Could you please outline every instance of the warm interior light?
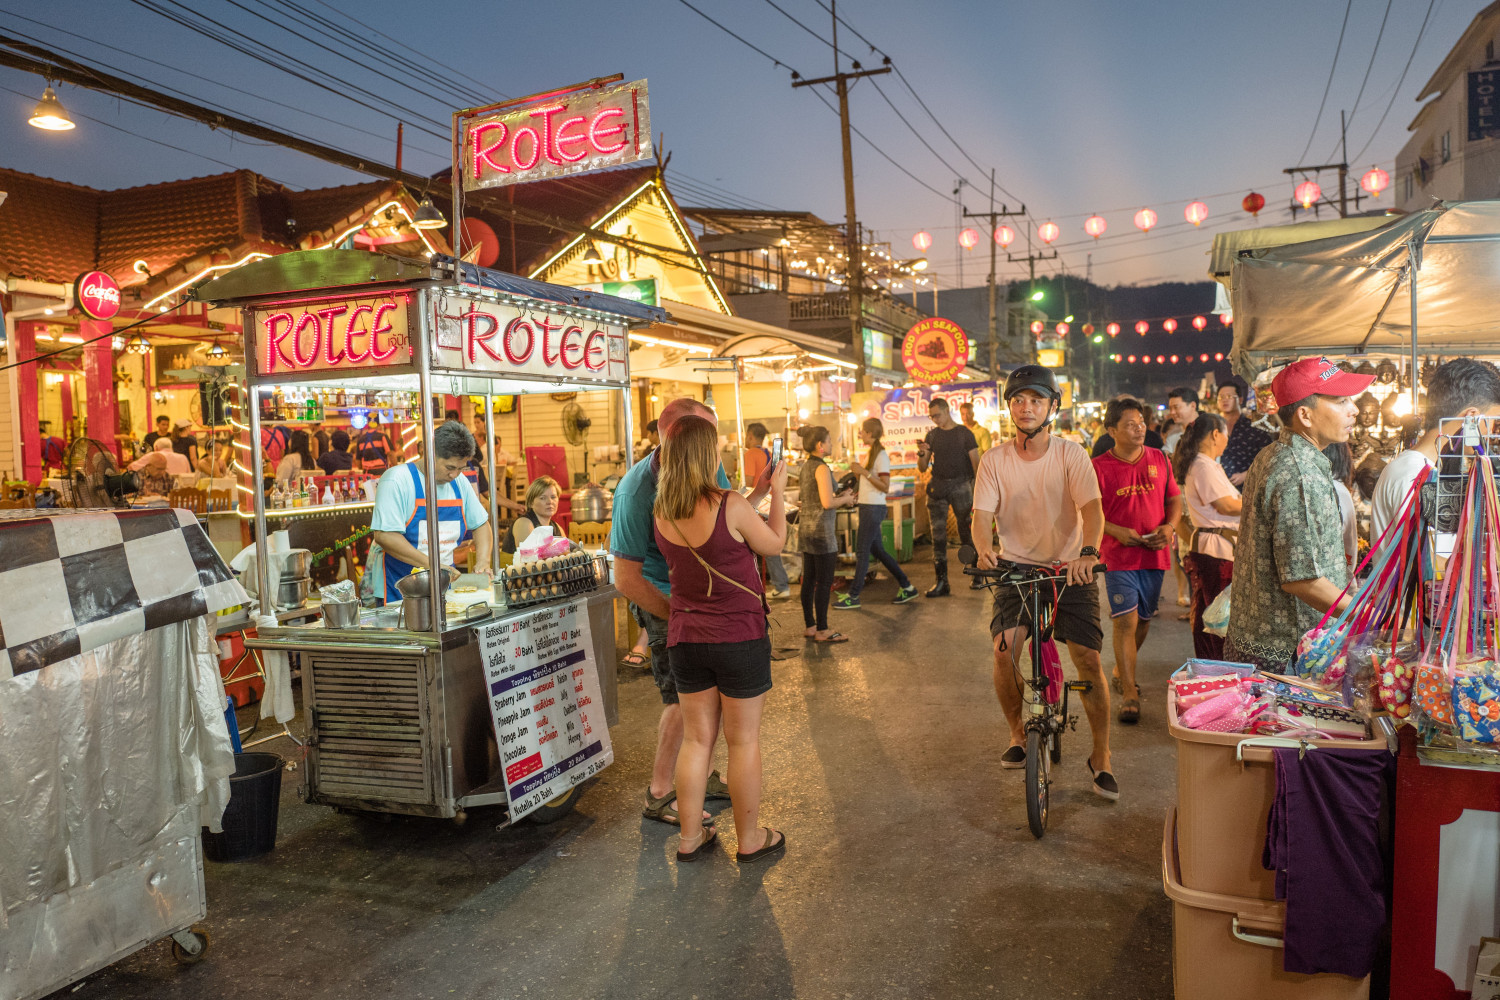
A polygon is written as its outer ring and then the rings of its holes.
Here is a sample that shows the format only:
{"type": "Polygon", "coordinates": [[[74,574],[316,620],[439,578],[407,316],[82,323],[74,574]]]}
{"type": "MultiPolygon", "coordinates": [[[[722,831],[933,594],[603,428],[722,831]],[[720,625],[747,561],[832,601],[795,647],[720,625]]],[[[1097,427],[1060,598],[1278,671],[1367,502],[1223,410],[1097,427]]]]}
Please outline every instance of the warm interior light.
{"type": "Polygon", "coordinates": [[[33,111],[28,123],[33,126],[47,131],[65,131],[73,129],[75,125],[66,109],[62,106],[50,85],[48,84],[41,99],[33,111]]]}
{"type": "Polygon", "coordinates": [[[1410,395],[1406,393],[1402,393],[1396,400],[1392,407],[1395,414],[1403,417],[1411,414],[1412,410],[1412,405],[1410,395]]]}
{"type": "Polygon", "coordinates": [[[417,206],[412,222],[413,226],[418,229],[439,229],[447,225],[447,220],[436,207],[429,196],[424,196],[417,206]]]}

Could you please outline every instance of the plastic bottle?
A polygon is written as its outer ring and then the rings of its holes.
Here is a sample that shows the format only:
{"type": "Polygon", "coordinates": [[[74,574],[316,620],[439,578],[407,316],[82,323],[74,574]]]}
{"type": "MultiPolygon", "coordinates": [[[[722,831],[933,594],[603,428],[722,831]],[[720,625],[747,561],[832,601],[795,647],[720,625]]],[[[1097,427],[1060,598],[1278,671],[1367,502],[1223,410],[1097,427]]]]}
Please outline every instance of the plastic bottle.
{"type": "Polygon", "coordinates": [[[331,479],[325,485],[321,500],[323,504],[331,505],[338,501],[333,491],[331,479]]]}

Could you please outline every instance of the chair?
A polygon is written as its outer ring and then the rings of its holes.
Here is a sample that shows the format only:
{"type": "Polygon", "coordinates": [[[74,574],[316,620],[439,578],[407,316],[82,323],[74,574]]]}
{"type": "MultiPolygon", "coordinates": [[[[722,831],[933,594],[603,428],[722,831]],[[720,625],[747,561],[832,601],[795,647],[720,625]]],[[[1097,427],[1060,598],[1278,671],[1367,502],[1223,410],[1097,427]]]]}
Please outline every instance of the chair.
{"type": "Polygon", "coordinates": [[[233,495],[232,490],[223,490],[215,489],[208,492],[208,508],[209,512],[221,512],[233,510],[233,495]]]}
{"type": "Polygon", "coordinates": [[[202,515],[208,512],[209,495],[205,491],[194,488],[179,488],[171,491],[168,497],[168,503],[170,507],[188,510],[196,514],[202,515]]]}
{"type": "Polygon", "coordinates": [[[22,481],[6,481],[0,491],[0,509],[34,509],[36,488],[33,484],[22,481]]]}
{"type": "Polygon", "coordinates": [[[571,522],[568,528],[568,537],[579,544],[587,548],[597,547],[602,548],[607,547],[610,533],[611,522],[571,522]]]}

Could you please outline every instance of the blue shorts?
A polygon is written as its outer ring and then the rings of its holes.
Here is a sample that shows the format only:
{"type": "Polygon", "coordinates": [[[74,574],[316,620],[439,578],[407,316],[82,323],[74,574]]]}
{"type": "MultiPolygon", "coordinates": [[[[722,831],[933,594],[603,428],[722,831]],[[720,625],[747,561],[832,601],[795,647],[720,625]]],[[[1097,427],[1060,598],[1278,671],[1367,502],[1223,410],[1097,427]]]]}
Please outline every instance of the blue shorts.
{"type": "Polygon", "coordinates": [[[1105,587],[1108,598],[1110,616],[1114,618],[1134,611],[1142,621],[1150,620],[1156,615],[1165,572],[1159,569],[1136,569],[1138,570],[1105,571],[1105,587]]]}

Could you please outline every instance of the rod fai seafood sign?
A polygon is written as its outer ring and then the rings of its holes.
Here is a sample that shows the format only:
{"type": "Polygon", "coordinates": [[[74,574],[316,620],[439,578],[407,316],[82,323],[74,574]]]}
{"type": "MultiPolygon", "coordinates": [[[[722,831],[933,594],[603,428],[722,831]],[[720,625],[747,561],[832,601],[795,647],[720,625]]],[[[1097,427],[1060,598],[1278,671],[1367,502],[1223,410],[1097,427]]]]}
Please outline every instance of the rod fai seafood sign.
{"type": "Polygon", "coordinates": [[[258,376],[283,376],[322,371],[350,371],[408,365],[412,359],[412,332],[409,324],[416,312],[410,293],[401,291],[358,296],[260,305],[249,311],[248,329],[253,348],[248,352],[258,376]]]}
{"type": "Polygon", "coordinates": [[[458,114],[459,169],[464,192],[550,178],[628,164],[653,156],[646,80],[605,86],[587,85],[458,114]]]}
{"type": "Polygon", "coordinates": [[[434,297],[433,367],[437,369],[501,375],[522,375],[553,379],[621,385],[628,383],[628,332],[623,325],[561,312],[544,301],[528,308],[466,295],[448,293],[434,297]]]}

